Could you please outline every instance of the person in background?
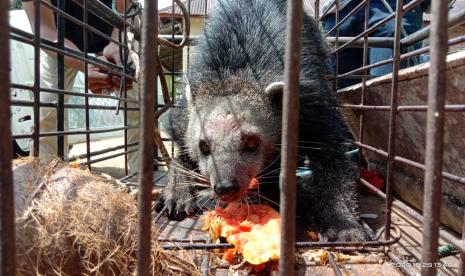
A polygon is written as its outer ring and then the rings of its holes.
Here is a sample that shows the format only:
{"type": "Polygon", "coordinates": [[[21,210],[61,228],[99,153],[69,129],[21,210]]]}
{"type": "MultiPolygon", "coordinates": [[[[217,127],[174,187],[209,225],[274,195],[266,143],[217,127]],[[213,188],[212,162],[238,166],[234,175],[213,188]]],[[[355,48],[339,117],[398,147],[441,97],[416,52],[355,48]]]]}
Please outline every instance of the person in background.
{"type": "MultiPolygon", "coordinates": [[[[88,54],[93,54],[106,61],[121,65],[120,50],[118,45],[88,30],[87,35],[88,54]]],[[[103,69],[91,64],[87,64],[89,89],[94,93],[98,94],[107,91],[119,90],[121,78],[108,73],[103,69]]],[[[40,84],[42,88],[57,88],[57,56],[55,52],[41,50],[40,65],[40,84]]],[[[58,38],[56,14],[53,10],[42,3],[40,9],[40,34],[43,39],[56,42],[58,38]]],[[[81,26],[65,18],[65,47],[77,51],[84,52],[84,32],[81,26]]],[[[71,92],[78,71],[85,72],[85,63],[79,60],[65,56],[64,89],[71,92]]],[[[40,133],[57,131],[57,112],[55,108],[49,108],[41,107],[40,114],[40,133]]],[[[57,156],[57,136],[40,137],[39,155],[42,159],[49,160],[57,156]]],[[[90,12],[88,12],[88,24],[118,42],[119,30],[110,25],[90,12]]],[[[83,22],[83,8],[73,1],[65,1],[65,12],[83,22]]],[[[34,0],[22,0],[23,6],[33,30],[34,30],[34,0]]],[[[128,164],[131,172],[136,172],[138,168],[138,152],[128,154],[128,164]]],[[[56,102],[58,98],[57,94],[41,92],[40,101],[45,103],[56,102]]],[[[138,125],[138,111],[127,111],[129,125],[138,125]]],[[[134,100],[138,99],[138,91],[131,89],[132,83],[127,80],[127,97],[134,100]]],[[[138,129],[128,129],[128,143],[138,142],[138,129]]],[[[124,8],[124,0],[116,0],[115,4],[120,13],[124,8]]],[[[67,136],[64,136],[64,143],[65,159],[68,154],[69,148],[67,136]]],[[[113,0],[99,0],[111,9],[113,0]]],[[[67,112],[65,108],[65,131],[68,127],[67,112]]],[[[57,6],[57,0],[47,0],[52,6],[57,6]]],[[[128,103],[128,107],[138,107],[132,103],[128,103]]],[[[126,0],[126,6],[130,6],[130,0],[126,0]]],[[[34,151],[31,146],[31,156],[34,151]]]]}
{"type": "MultiPolygon", "coordinates": [[[[405,13],[402,20],[402,26],[401,30],[403,38],[421,29],[423,22],[423,13],[430,8],[430,0],[425,0],[410,11],[405,13]]],[[[340,74],[354,70],[363,66],[363,49],[359,48],[350,48],[342,50],[339,54],[338,70],[340,74]]],[[[368,28],[374,25],[388,16],[396,10],[396,0],[371,0],[369,10],[368,28]]],[[[339,26],[339,36],[344,37],[352,37],[356,36],[364,31],[365,13],[365,7],[363,6],[346,21],[339,26]]],[[[335,0],[323,1],[322,8],[320,12],[323,29],[327,32],[336,25],[336,17],[335,0]]],[[[393,57],[393,48],[369,48],[368,60],[368,64],[373,64],[393,57]]],[[[369,37],[394,37],[395,33],[395,19],[393,19],[370,34],[369,37]]],[[[339,20],[345,18],[363,0],[339,0],[339,20]]],[[[392,63],[370,69],[370,75],[375,76],[381,76],[392,72],[392,63]]],[[[350,79],[346,78],[339,81],[339,87],[342,88],[360,82],[360,79],[350,79]]],[[[411,66],[419,64],[420,62],[418,57],[409,59],[407,62],[402,62],[402,67],[411,66]]],[[[417,49],[421,47],[421,43],[418,43],[406,49],[402,49],[403,52],[417,49]]],[[[403,5],[408,4],[412,0],[406,0],[403,5]]],[[[336,36],[335,30],[329,36],[336,36]]]]}

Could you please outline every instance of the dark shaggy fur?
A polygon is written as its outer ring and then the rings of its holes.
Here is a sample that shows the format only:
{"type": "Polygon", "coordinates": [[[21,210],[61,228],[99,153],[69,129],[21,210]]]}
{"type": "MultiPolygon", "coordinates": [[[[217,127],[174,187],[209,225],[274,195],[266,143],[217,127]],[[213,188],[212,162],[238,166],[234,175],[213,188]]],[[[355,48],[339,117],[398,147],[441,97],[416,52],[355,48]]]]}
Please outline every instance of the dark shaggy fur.
{"type": "MultiPolygon", "coordinates": [[[[281,91],[265,94],[265,89],[269,84],[283,80],[283,64],[285,41],[285,1],[275,0],[217,0],[215,8],[209,19],[196,51],[189,78],[190,86],[185,104],[170,113],[171,130],[182,151],[170,169],[169,182],[158,205],[158,210],[167,205],[169,218],[180,219],[199,208],[198,186],[203,187],[209,183],[220,196],[225,194],[221,188],[230,187],[223,201],[245,197],[249,180],[257,175],[261,182],[260,193],[273,201],[279,201],[278,171],[279,165],[279,146],[281,134],[281,91]],[[196,171],[206,178],[194,176],[183,169],[196,171]]],[[[336,98],[325,79],[327,55],[325,43],[314,20],[306,15],[304,23],[301,78],[299,136],[299,157],[308,159],[314,171],[313,183],[305,188],[309,193],[299,198],[298,209],[300,214],[311,220],[328,240],[363,240],[369,237],[357,220],[353,186],[358,176],[357,167],[346,159],[348,131],[339,110],[336,98]]]]}

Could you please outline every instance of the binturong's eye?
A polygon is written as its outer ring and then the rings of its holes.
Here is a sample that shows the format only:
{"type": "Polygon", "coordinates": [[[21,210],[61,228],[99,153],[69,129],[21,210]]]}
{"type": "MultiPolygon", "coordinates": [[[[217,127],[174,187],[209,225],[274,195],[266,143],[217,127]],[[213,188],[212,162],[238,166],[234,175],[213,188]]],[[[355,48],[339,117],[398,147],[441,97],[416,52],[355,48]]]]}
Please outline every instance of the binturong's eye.
{"type": "Polygon", "coordinates": [[[256,136],[252,135],[246,135],[242,138],[243,144],[243,151],[252,153],[256,151],[257,151],[258,148],[260,143],[260,139],[256,136]]]}
{"type": "Polygon", "coordinates": [[[209,155],[211,152],[210,147],[206,141],[204,140],[200,140],[199,144],[199,148],[200,150],[203,155],[209,155]]]}

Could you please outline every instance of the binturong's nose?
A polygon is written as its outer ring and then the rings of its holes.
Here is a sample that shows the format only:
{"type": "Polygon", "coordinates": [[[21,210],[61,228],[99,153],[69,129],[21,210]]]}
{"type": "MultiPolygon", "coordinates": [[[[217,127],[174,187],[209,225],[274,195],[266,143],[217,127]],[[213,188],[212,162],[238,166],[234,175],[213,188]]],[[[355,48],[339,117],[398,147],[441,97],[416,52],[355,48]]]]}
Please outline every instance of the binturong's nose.
{"type": "Polygon", "coordinates": [[[223,180],[214,186],[214,192],[219,196],[227,196],[235,193],[239,191],[239,188],[238,181],[235,179],[231,181],[229,180],[223,180]]]}

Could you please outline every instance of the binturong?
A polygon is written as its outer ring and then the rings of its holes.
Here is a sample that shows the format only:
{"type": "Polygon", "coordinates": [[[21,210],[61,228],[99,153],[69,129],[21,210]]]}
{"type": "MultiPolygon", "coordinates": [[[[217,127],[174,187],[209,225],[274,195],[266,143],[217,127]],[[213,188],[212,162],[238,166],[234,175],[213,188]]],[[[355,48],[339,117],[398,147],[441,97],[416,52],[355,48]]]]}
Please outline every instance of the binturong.
{"type": "MultiPolygon", "coordinates": [[[[286,26],[286,0],[216,0],[213,11],[209,16],[195,51],[188,77],[189,83],[181,100],[169,113],[165,124],[179,147],[179,154],[174,158],[169,171],[169,181],[157,205],[157,211],[165,209],[169,218],[179,220],[196,213],[210,199],[215,199],[222,204],[239,201],[248,202],[252,193],[275,207],[279,202],[279,179],[281,124],[286,26]],[[253,192],[248,188],[255,178],[260,182],[258,191],[253,192]]],[[[301,71],[300,76],[300,102],[298,164],[309,163],[313,171],[313,181],[305,188],[306,196],[300,196],[297,203],[298,215],[306,219],[320,231],[327,240],[352,241],[366,240],[371,237],[358,222],[354,186],[358,176],[357,166],[347,159],[345,153],[350,145],[348,128],[344,122],[334,92],[329,88],[327,47],[318,27],[311,17],[304,17],[301,71]]]]}

